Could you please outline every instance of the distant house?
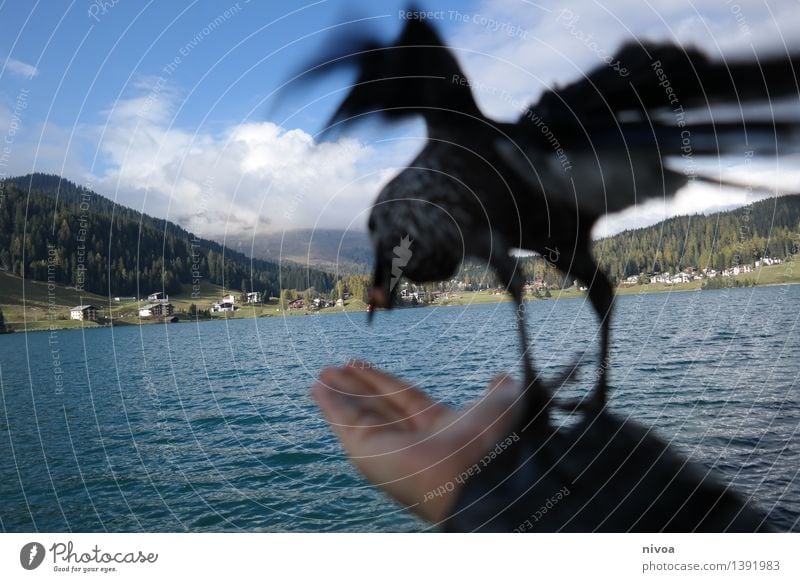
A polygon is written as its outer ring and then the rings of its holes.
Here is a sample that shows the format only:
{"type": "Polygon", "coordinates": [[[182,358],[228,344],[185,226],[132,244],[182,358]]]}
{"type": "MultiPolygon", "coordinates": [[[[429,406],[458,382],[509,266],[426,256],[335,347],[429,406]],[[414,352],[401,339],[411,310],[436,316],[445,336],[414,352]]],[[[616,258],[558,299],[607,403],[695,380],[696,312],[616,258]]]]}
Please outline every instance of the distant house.
{"type": "Polygon", "coordinates": [[[70,313],[70,318],[73,320],[97,321],[97,308],[92,305],[87,305],[85,306],[78,306],[71,308],[70,313]]]}
{"type": "Polygon", "coordinates": [[[753,268],[750,264],[745,264],[743,265],[737,265],[730,269],[730,274],[734,276],[741,274],[746,273],[752,272],[753,268]]]}
{"type": "Polygon", "coordinates": [[[764,257],[756,261],[755,262],[755,267],[757,268],[762,266],[766,266],[779,264],[782,262],[781,259],[768,257],[764,257]]]}
{"type": "Polygon", "coordinates": [[[170,303],[152,303],[144,306],[139,309],[139,318],[162,317],[168,317],[172,316],[174,312],[174,306],[170,303]]]}
{"type": "Polygon", "coordinates": [[[692,280],[692,276],[684,272],[680,272],[682,273],[678,273],[670,278],[670,284],[679,284],[688,282],[692,280]]]}
{"type": "Polygon", "coordinates": [[[260,303],[261,301],[261,292],[250,292],[246,294],[246,302],[249,303],[260,303]]]}
{"type": "Polygon", "coordinates": [[[327,308],[329,307],[333,307],[335,303],[328,301],[321,297],[317,297],[312,301],[314,308],[319,309],[327,308]]]}
{"type": "Polygon", "coordinates": [[[657,283],[670,284],[672,283],[671,278],[669,272],[665,272],[661,273],[654,273],[652,277],[651,276],[651,281],[657,283]]]}
{"type": "Polygon", "coordinates": [[[288,309],[302,309],[305,304],[304,299],[300,298],[293,301],[288,304],[288,309]]]}
{"type": "Polygon", "coordinates": [[[211,310],[213,312],[232,312],[237,309],[235,305],[231,302],[221,301],[223,302],[216,302],[212,305],[211,310]]]}
{"type": "Polygon", "coordinates": [[[169,299],[168,295],[163,292],[156,292],[148,295],[147,301],[152,302],[167,302],[169,299]]]}
{"type": "Polygon", "coordinates": [[[174,306],[170,303],[164,303],[160,304],[156,304],[153,309],[154,315],[158,317],[169,317],[173,315],[174,311],[174,306]]]}
{"type": "Polygon", "coordinates": [[[211,311],[216,313],[221,312],[232,312],[236,310],[235,302],[236,300],[234,294],[225,294],[221,300],[216,302],[212,304],[211,311]]]}

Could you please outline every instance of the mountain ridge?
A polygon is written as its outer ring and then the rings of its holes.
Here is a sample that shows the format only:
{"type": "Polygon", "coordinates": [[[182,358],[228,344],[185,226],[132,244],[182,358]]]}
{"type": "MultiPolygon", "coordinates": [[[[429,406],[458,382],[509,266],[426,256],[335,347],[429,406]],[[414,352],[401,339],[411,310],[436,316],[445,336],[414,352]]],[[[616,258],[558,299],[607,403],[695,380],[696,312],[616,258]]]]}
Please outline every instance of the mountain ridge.
{"type": "Polygon", "coordinates": [[[260,291],[268,296],[278,296],[282,288],[299,289],[314,287],[323,292],[332,290],[336,279],[328,272],[287,262],[282,263],[249,257],[216,241],[198,237],[175,223],[141,213],[58,176],[43,174],[32,174],[4,180],[0,210],[0,268],[26,278],[73,286],[104,295],[146,295],[157,290],[175,294],[192,289],[203,279],[235,291],[260,291]]]}

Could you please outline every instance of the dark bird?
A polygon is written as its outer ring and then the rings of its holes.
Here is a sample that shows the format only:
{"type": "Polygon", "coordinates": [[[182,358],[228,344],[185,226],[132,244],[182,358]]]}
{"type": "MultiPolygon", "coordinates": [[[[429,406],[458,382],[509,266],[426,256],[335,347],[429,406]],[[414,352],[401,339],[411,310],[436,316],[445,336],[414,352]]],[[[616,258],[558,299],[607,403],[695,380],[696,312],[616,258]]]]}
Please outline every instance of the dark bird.
{"type": "MultiPolygon", "coordinates": [[[[795,126],[789,122],[747,120],[742,112],[735,121],[712,122],[713,106],[766,100],[798,93],[796,65],[788,56],[750,62],[714,63],[699,51],[668,44],[629,43],[613,59],[614,66],[601,66],[570,86],[545,92],[538,103],[527,109],[516,123],[498,123],[483,115],[474,100],[469,81],[450,50],[427,22],[409,19],[396,42],[386,47],[370,40],[350,41],[350,48],[310,69],[312,74],[355,63],[360,75],[328,125],[333,130],[376,112],[390,121],[422,115],[429,138],[421,153],[379,193],[368,222],[375,248],[375,268],[370,300],[372,307],[392,307],[399,274],[417,283],[450,279],[467,256],[489,262],[511,294],[523,319],[523,277],[510,251],[515,248],[534,250],[560,269],[587,284],[590,302],[601,320],[601,366],[607,363],[613,288],[593,258],[591,231],[598,218],[655,197],[670,197],[690,180],[715,180],[668,168],[663,161],[670,155],[687,160],[729,152],[780,152],[793,142],[795,126]],[[697,119],[696,110],[705,111],[707,120],[697,119]]],[[[529,355],[525,359],[531,417],[542,416],[552,396],[533,371],[529,355]]],[[[581,404],[601,408],[606,402],[607,374],[601,374],[592,398],[581,404]]],[[[524,355],[529,348],[524,325],[518,326],[524,355]]]]}
{"type": "Polygon", "coordinates": [[[435,30],[425,21],[409,20],[395,43],[387,46],[364,38],[306,70],[305,79],[337,67],[356,65],[360,75],[330,122],[332,132],[375,113],[390,121],[421,115],[426,124],[428,140],[419,155],[380,191],[368,222],[375,249],[375,270],[370,305],[391,308],[400,275],[416,282],[448,280],[466,257],[488,262],[506,285],[517,306],[525,370],[526,410],[520,416],[521,439],[516,449],[467,482],[445,526],[450,529],[522,530],[542,503],[564,487],[576,493],[528,530],[617,531],[768,531],[766,517],[703,470],[687,462],[638,424],[617,418],[606,410],[607,373],[600,374],[590,397],[579,402],[557,403],[534,370],[524,324],[523,277],[511,252],[515,248],[536,251],[563,272],[581,280],[601,321],[601,366],[607,371],[613,288],[592,255],[591,229],[599,218],[653,198],[667,198],[691,181],[724,182],[694,173],[696,158],[724,155],[784,154],[797,146],[797,122],[758,118],[758,109],[776,98],[798,96],[798,60],[789,55],[716,63],[699,51],[668,44],[630,42],[621,48],[608,65],[599,66],[577,82],[547,91],[513,123],[500,123],[483,116],[473,97],[470,82],[435,30]],[[582,420],[571,428],[555,429],[549,420],[555,407],[583,410],[582,420]],[[664,164],[667,158],[682,158],[689,169],[673,169],[664,164]],[[719,121],[719,106],[728,110],[728,119],[719,121]]]}
{"type": "MultiPolygon", "coordinates": [[[[740,62],[711,62],[702,52],[669,44],[628,43],[613,58],[614,66],[600,66],[579,81],[546,93],[514,123],[499,123],[484,116],[473,98],[470,83],[454,56],[427,21],[409,20],[395,43],[385,47],[372,40],[349,38],[348,48],[307,69],[304,80],[337,67],[357,65],[359,77],[332,118],[327,131],[336,131],[375,112],[390,121],[421,115],[427,127],[427,145],[410,164],[383,188],[374,204],[368,224],[375,248],[374,281],[370,296],[371,307],[392,307],[400,274],[415,282],[448,280],[466,257],[489,262],[513,297],[522,323],[524,278],[510,252],[514,248],[534,250],[567,275],[575,276],[588,287],[588,296],[601,321],[601,366],[607,366],[613,288],[593,257],[591,231],[598,218],[652,198],[669,198],[690,180],[721,181],[666,167],[663,160],[671,156],[694,162],[695,157],[748,152],[780,153],[796,143],[796,127],[793,123],[753,120],[744,115],[743,102],[767,103],[770,98],[798,94],[797,67],[789,56],[740,62]],[[713,122],[716,105],[735,105],[739,114],[733,121],[713,122]]],[[[529,389],[529,416],[545,422],[551,394],[533,370],[525,327],[518,325],[529,389]]],[[[601,374],[591,398],[562,407],[601,407],[606,403],[607,374],[601,374]]]]}

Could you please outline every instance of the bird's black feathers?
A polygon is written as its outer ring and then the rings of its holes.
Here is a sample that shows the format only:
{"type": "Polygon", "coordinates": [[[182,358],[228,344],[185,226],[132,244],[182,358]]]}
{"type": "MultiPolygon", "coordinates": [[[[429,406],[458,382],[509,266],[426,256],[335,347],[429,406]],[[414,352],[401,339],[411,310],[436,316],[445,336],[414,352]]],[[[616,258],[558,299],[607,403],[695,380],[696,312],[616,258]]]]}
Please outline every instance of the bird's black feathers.
{"type": "MultiPolygon", "coordinates": [[[[800,55],[778,55],[761,59],[713,61],[697,49],[680,47],[675,45],[631,42],[622,47],[612,59],[620,67],[598,66],[582,79],[561,88],[545,92],[540,99],[530,110],[547,118],[552,125],[569,124],[575,119],[584,124],[590,124],[608,113],[635,112],[649,118],[647,113],[658,109],[675,110],[712,106],[721,103],[744,103],[749,101],[774,99],[782,95],[800,95],[800,55]]],[[[524,122],[529,116],[524,114],[519,121],[524,122]]]]}

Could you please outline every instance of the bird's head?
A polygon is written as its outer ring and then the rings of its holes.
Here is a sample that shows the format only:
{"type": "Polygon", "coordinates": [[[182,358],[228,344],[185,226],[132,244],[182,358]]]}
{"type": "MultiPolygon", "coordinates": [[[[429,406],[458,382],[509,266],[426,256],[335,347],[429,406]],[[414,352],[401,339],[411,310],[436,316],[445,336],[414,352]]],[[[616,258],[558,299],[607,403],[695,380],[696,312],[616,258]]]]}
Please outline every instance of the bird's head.
{"type": "Polygon", "coordinates": [[[428,118],[443,110],[452,110],[478,116],[479,111],[472,97],[469,83],[451,51],[446,47],[438,33],[428,21],[415,18],[408,18],[399,36],[393,43],[387,44],[368,36],[334,39],[330,44],[337,47],[336,52],[307,67],[294,84],[294,89],[322,74],[345,68],[357,68],[358,76],[343,101],[328,122],[326,132],[339,130],[371,113],[379,113],[385,120],[394,121],[420,114],[428,118]]]}
{"type": "Polygon", "coordinates": [[[464,258],[463,242],[459,228],[445,210],[426,200],[411,198],[404,198],[380,202],[374,206],[369,219],[369,228],[375,250],[373,279],[369,294],[370,307],[390,309],[397,304],[401,279],[407,279],[416,283],[434,282],[449,279],[456,271],[464,258]]]}

